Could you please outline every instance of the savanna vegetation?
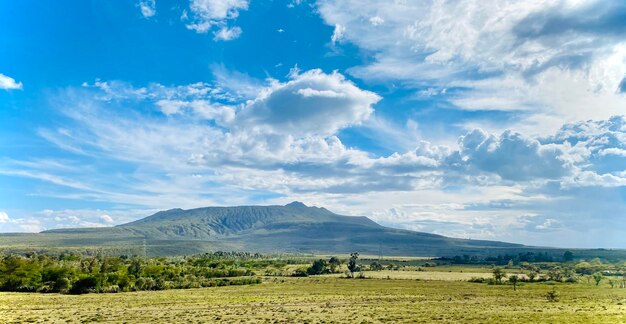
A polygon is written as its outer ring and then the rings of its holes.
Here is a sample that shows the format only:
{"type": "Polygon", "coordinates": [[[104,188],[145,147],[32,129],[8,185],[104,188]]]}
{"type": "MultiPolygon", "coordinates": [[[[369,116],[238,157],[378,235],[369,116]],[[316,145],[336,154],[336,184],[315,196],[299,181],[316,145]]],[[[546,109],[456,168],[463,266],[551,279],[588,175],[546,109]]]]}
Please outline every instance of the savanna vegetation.
{"type": "Polygon", "coordinates": [[[485,257],[481,262],[470,258],[384,258],[357,254],[330,256],[296,255],[284,256],[219,252],[193,256],[165,258],[120,257],[66,253],[55,255],[32,254],[24,255],[5,255],[0,258],[0,304],[0,318],[4,322],[87,322],[94,321],[133,322],[247,322],[495,322],[618,323],[626,321],[626,262],[617,260],[572,258],[534,262],[511,259],[485,257]],[[120,292],[120,294],[101,294],[107,292],[120,292]]]}
{"type": "Polygon", "coordinates": [[[40,322],[66,322],[73,323],[99,321],[138,323],[202,323],[215,322],[238,323],[242,322],[289,323],[375,323],[380,322],[399,323],[622,323],[626,321],[626,289],[612,289],[603,282],[598,286],[592,283],[565,284],[536,283],[518,287],[517,291],[506,285],[490,285],[475,284],[464,281],[380,279],[357,280],[320,275],[303,278],[287,277],[269,277],[260,285],[230,286],[179,290],[145,291],[116,294],[91,294],[81,295],[21,293],[0,293],[0,318],[7,323],[40,322]],[[548,300],[547,295],[554,292],[555,301],[548,300]]]}
{"type": "Polygon", "coordinates": [[[147,258],[120,256],[104,256],[100,255],[88,256],[72,253],[62,253],[58,255],[42,255],[33,253],[24,255],[13,254],[0,257],[0,291],[80,294],[92,292],[98,293],[149,290],[181,289],[218,286],[253,284],[260,283],[261,279],[255,276],[254,269],[265,267],[283,267],[286,261],[268,260],[261,259],[260,255],[244,253],[230,253],[218,252],[198,256],[171,258],[147,258]]]}

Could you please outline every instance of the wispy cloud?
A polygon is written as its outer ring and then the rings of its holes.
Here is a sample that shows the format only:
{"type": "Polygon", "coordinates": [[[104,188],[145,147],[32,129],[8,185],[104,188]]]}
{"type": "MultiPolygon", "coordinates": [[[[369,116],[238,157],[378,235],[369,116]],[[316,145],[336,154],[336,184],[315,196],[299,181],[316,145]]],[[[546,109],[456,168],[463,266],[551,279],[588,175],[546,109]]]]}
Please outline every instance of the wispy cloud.
{"type": "Polygon", "coordinates": [[[341,26],[343,40],[373,53],[372,60],[349,70],[352,75],[371,81],[394,81],[415,89],[446,88],[458,89],[452,94],[442,97],[458,109],[477,111],[524,111],[527,117],[508,121],[506,127],[534,134],[548,134],[555,131],[565,122],[573,122],[583,119],[606,118],[623,113],[626,97],[621,94],[620,85],[626,73],[626,41],[619,32],[624,27],[620,20],[626,12],[626,5],[614,2],[590,1],[528,1],[523,3],[511,1],[456,2],[452,1],[398,2],[391,3],[325,0],[318,3],[320,14],[329,26],[341,26]]]}

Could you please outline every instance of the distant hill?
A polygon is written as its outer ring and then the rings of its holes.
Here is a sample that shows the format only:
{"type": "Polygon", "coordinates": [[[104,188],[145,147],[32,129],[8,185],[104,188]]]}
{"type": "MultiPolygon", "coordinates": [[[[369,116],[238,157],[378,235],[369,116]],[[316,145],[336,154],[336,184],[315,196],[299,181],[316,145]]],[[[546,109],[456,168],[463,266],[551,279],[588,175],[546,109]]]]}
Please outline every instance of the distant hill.
{"type": "Polygon", "coordinates": [[[107,249],[127,254],[180,255],[200,253],[208,251],[225,250],[271,253],[346,253],[357,251],[363,254],[377,255],[381,253],[387,255],[426,256],[447,256],[459,254],[494,254],[526,249],[523,245],[492,241],[460,239],[425,233],[384,227],[366,217],[344,216],[336,214],[324,208],[309,207],[299,202],[295,202],[282,206],[207,207],[187,210],[177,209],[162,211],[142,219],[115,227],[64,229],[51,230],[36,234],[10,234],[0,235],[0,244],[20,248],[43,249],[49,248],[66,249],[107,249]]]}

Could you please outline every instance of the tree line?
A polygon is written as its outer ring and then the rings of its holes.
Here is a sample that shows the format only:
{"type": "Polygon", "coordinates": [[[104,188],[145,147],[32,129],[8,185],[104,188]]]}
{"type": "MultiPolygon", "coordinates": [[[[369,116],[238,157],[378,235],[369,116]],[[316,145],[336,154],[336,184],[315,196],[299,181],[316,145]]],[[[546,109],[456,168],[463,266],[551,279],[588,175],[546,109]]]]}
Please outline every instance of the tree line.
{"type": "Polygon", "coordinates": [[[252,255],[239,255],[220,252],[218,253],[176,258],[148,258],[121,256],[85,256],[77,254],[63,254],[55,256],[32,253],[24,255],[13,254],[0,256],[0,287],[2,291],[82,294],[91,292],[100,293],[147,290],[180,289],[232,285],[240,285],[260,283],[253,270],[261,267],[272,266],[280,267],[286,265],[285,261],[259,259],[252,255]]]}

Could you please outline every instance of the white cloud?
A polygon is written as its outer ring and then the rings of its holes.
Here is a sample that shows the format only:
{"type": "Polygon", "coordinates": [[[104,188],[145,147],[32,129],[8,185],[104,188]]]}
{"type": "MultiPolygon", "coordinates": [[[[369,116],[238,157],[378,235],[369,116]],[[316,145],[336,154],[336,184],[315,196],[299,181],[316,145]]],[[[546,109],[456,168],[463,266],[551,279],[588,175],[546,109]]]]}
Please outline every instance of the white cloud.
{"type": "Polygon", "coordinates": [[[101,227],[121,224],[129,222],[151,215],[158,211],[154,209],[132,209],[118,210],[114,209],[110,210],[88,209],[71,209],[57,210],[47,209],[45,210],[28,212],[24,211],[18,211],[16,217],[12,217],[7,222],[2,222],[0,229],[4,232],[40,232],[46,230],[60,228],[95,227],[101,227]]]}
{"type": "Polygon", "coordinates": [[[237,121],[246,127],[259,128],[265,128],[274,133],[286,133],[298,137],[311,134],[326,136],[334,134],[339,129],[360,123],[367,119],[373,112],[372,105],[379,101],[380,97],[374,93],[360,89],[337,72],[326,74],[319,70],[312,70],[299,74],[292,75],[292,80],[285,83],[276,83],[266,90],[256,99],[248,104],[237,118],[237,121]]]}
{"type": "Polygon", "coordinates": [[[490,135],[479,129],[477,129],[459,138],[460,152],[460,160],[466,163],[471,168],[495,173],[504,179],[519,181],[535,178],[552,179],[558,179],[571,172],[573,166],[567,163],[564,158],[565,153],[558,145],[542,145],[537,140],[523,136],[522,134],[506,131],[499,136],[490,135]]]}
{"type": "Polygon", "coordinates": [[[144,18],[148,18],[152,17],[156,15],[156,0],[141,0],[138,5],[140,9],[141,13],[144,18]]]}
{"type": "MultiPolygon", "coordinates": [[[[237,38],[242,32],[240,28],[236,26],[232,27],[227,26],[228,21],[236,19],[239,15],[240,11],[248,9],[248,0],[191,0],[189,8],[192,14],[191,21],[186,25],[188,29],[194,30],[199,33],[205,33],[217,26],[218,30],[215,33],[215,40],[231,40],[237,38]]],[[[188,20],[187,14],[183,13],[183,20],[188,20]]]]}
{"type": "Polygon", "coordinates": [[[387,2],[346,0],[323,0],[318,2],[319,13],[328,25],[344,27],[350,33],[341,33],[343,42],[350,42],[372,53],[368,63],[349,69],[350,74],[363,79],[381,81],[400,81],[401,86],[419,89],[446,88],[455,90],[440,100],[448,100],[456,108],[470,110],[499,110],[525,113],[524,118],[509,119],[504,126],[533,135],[549,134],[557,130],[562,124],[583,119],[605,119],[617,114],[622,114],[626,99],[620,89],[626,70],[626,39],[620,36],[624,29],[621,21],[626,9],[622,3],[597,1],[539,0],[521,2],[517,1],[422,1],[418,2],[404,1],[387,2]],[[373,16],[385,22],[377,25],[373,16]]]}
{"type": "Polygon", "coordinates": [[[209,120],[213,120],[222,125],[227,124],[233,120],[235,115],[235,107],[212,103],[206,100],[194,100],[190,101],[161,99],[156,102],[156,104],[165,115],[185,114],[185,111],[192,111],[196,116],[209,120]]]}
{"type": "Polygon", "coordinates": [[[338,24],[336,24],[332,35],[331,38],[331,42],[334,43],[338,42],[342,39],[343,39],[346,29],[344,25],[338,24]]]}
{"type": "Polygon", "coordinates": [[[251,77],[247,74],[236,71],[229,70],[224,65],[211,65],[211,71],[215,79],[216,87],[221,89],[229,94],[238,100],[244,100],[256,98],[260,92],[267,86],[261,81],[251,77]]]}
{"type": "Polygon", "coordinates": [[[19,225],[19,227],[21,230],[21,231],[29,233],[38,233],[45,230],[45,227],[43,227],[40,225],[36,223],[26,223],[28,224],[23,224],[19,225]]]}
{"type": "Polygon", "coordinates": [[[377,26],[383,24],[385,20],[378,16],[374,16],[369,19],[369,21],[373,26],[377,26]]]}
{"type": "Polygon", "coordinates": [[[100,216],[100,219],[106,223],[113,223],[114,221],[112,217],[106,214],[104,214],[100,216]]]}
{"type": "Polygon", "coordinates": [[[17,82],[12,78],[1,73],[0,74],[0,89],[11,90],[19,90],[23,89],[23,86],[21,82],[17,82]]]}
{"type": "Polygon", "coordinates": [[[214,40],[229,41],[237,38],[241,35],[242,31],[240,27],[236,26],[231,28],[225,27],[220,28],[218,31],[214,32],[214,40]]]}
{"type": "Polygon", "coordinates": [[[618,148],[609,148],[602,150],[600,153],[600,155],[614,155],[619,156],[626,157],[626,150],[618,148]]]}
{"type": "Polygon", "coordinates": [[[5,212],[0,212],[0,223],[5,223],[9,221],[10,219],[7,213],[5,212]]]}
{"type": "Polygon", "coordinates": [[[190,0],[190,8],[193,12],[206,19],[209,20],[219,21],[220,20],[236,18],[239,14],[239,10],[247,10],[248,6],[248,1],[244,0],[190,0]]]}
{"type": "Polygon", "coordinates": [[[590,171],[584,171],[567,180],[562,183],[562,187],[566,188],[573,187],[587,187],[591,186],[612,187],[626,187],[626,176],[622,175],[615,175],[608,173],[602,174],[598,174],[594,172],[590,171]]]}

